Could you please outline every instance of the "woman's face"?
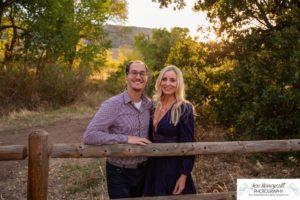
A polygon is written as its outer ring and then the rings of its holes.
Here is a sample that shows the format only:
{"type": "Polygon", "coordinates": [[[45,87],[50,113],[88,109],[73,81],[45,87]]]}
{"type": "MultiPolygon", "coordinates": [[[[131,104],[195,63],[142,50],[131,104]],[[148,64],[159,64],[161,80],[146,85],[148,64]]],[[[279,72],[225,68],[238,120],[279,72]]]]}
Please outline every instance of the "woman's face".
{"type": "Polygon", "coordinates": [[[163,95],[175,95],[176,90],[177,86],[177,76],[175,72],[171,70],[172,71],[169,71],[165,72],[161,80],[160,85],[160,86],[162,90],[163,95]]]}

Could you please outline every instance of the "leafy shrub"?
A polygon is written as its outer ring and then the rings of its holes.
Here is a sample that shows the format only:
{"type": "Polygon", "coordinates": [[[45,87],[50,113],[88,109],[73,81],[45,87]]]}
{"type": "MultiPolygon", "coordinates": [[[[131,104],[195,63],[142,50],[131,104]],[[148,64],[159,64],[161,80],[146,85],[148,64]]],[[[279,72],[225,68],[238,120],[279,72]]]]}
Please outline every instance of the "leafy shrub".
{"type": "Polygon", "coordinates": [[[106,90],[113,94],[117,94],[124,90],[126,87],[125,76],[125,72],[126,64],[130,61],[124,61],[123,63],[119,64],[118,68],[115,72],[111,73],[109,77],[106,82],[106,90]]]}
{"type": "Polygon", "coordinates": [[[72,102],[79,96],[82,94],[84,82],[87,77],[88,73],[83,66],[75,70],[68,67],[53,64],[51,65],[47,65],[39,75],[38,78],[38,85],[37,90],[40,97],[41,101],[49,103],[53,105],[65,105],[72,102]]]}
{"type": "Polygon", "coordinates": [[[21,71],[19,69],[15,63],[12,63],[11,65],[3,67],[3,68],[0,72],[0,113],[4,113],[10,110],[16,110],[21,109],[26,107],[31,109],[35,107],[35,106],[32,102],[37,100],[37,96],[35,92],[36,81],[32,75],[21,71]]]}
{"type": "Polygon", "coordinates": [[[0,71],[0,113],[4,114],[11,111],[16,111],[22,109],[26,109],[33,110],[38,108],[41,106],[58,106],[67,104],[73,102],[76,98],[82,94],[84,83],[88,75],[86,68],[81,66],[77,69],[71,69],[61,65],[49,64],[45,66],[41,72],[37,74],[33,71],[28,70],[29,72],[25,73],[20,70],[19,64],[11,64],[6,69],[0,71]]]}
{"type": "Polygon", "coordinates": [[[273,139],[296,138],[300,137],[300,93],[299,89],[300,77],[300,50],[299,41],[300,43],[299,31],[295,28],[289,27],[278,31],[262,33],[255,33],[247,37],[237,40],[234,45],[235,58],[238,64],[233,70],[227,73],[227,78],[221,80],[226,83],[220,90],[215,93],[215,98],[212,104],[216,111],[218,121],[231,128],[233,138],[256,139],[273,139]]]}

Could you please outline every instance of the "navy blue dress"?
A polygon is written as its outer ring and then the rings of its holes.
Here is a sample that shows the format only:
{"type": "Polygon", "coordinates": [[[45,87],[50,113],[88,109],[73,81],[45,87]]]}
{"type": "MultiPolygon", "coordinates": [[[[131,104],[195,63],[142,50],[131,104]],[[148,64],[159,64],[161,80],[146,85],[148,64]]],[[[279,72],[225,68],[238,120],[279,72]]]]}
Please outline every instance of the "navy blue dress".
{"type": "MultiPolygon", "coordinates": [[[[150,157],[148,161],[145,184],[144,193],[145,196],[159,196],[172,195],[175,186],[177,181],[181,174],[185,174],[187,176],[185,188],[181,194],[195,194],[196,190],[194,184],[191,174],[192,169],[194,165],[195,156],[173,156],[171,157],[150,157]]],[[[181,107],[182,113],[179,122],[176,126],[170,123],[171,109],[168,111],[158,123],[156,133],[153,129],[153,123],[151,123],[152,128],[150,128],[150,138],[153,143],[168,143],[189,142],[193,142],[194,134],[194,123],[193,110],[191,104],[185,103],[181,107]]]]}

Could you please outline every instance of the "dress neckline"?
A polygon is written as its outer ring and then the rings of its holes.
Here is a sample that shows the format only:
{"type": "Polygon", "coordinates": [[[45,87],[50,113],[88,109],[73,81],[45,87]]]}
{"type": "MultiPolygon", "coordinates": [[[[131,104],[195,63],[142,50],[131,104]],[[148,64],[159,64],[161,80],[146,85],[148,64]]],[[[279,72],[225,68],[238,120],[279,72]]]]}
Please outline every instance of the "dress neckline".
{"type": "MultiPolygon", "coordinates": [[[[152,124],[153,128],[154,131],[152,132],[156,133],[157,132],[157,128],[160,123],[167,115],[171,110],[175,103],[173,103],[171,107],[170,105],[170,108],[165,112],[163,116],[161,116],[161,117],[156,124],[156,125],[155,127],[153,122],[153,126],[152,124]]],[[[153,121],[154,123],[154,119],[153,117],[153,121]]]]}

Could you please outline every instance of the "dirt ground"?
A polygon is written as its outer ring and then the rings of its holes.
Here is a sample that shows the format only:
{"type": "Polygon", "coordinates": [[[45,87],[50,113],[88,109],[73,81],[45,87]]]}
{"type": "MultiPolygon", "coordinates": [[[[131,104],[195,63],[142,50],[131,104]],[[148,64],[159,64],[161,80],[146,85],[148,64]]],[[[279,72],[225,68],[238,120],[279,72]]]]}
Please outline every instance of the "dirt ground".
{"type": "MultiPolygon", "coordinates": [[[[0,133],[1,140],[0,141],[0,145],[24,144],[24,145],[28,146],[28,135],[34,130],[38,129],[42,129],[48,132],[48,137],[49,145],[56,143],[81,143],[82,135],[86,127],[89,122],[90,118],[84,118],[82,119],[70,119],[62,121],[43,127],[36,127],[24,129],[16,130],[7,130],[0,133]]],[[[28,159],[20,161],[1,161],[0,164],[1,171],[0,172],[0,186],[1,190],[0,195],[0,200],[22,199],[26,199],[27,191],[27,169],[28,159]]],[[[66,199],[63,194],[58,196],[54,195],[59,185],[60,174],[54,172],[60,169],[61,165],[66,162],[74,162],[74,159],[50,159],[49,184],[49,199],[66,199]]],[[[75,159],[75,162],[86,162],[86,159],[75,159]]],[[[80,199],[86,199],[84,198],[77,198],[80,199]]]]}
{"type": "MultiPolygon", "coordinates": [[[[235,191],[237,178],[300,178],[300,168],[299,155],[295,157],[289,154],[283,154],[289,159],[274,162],[274,154],[242,155],[232,154],[230,155],[221,155],[197,156],[195,166],[193,170],[193,175],[196,185],[198,193],[203,193],[235,191]]],[[[89,199],[107,199],[105,179],[104,159],[50,159],[50,163],[48,189],[48,200],[67,199],[74,199],[78,200],[89,199]]],[[[56,143],[80,143],[85,129],[91,118],[82,118],[80,119],[68,119],[43,127],[38,127],[15,130],[8,130],[0,132],[0,145],[23,144],[28,146],[28,136],[33,130],[42,129],[49,133],[48,140],[50,145],[56,143]]],[[[27,198],[27,165],[28,159],[21,161],[1,161],[0,164],[0,200],[7,200],[16,199],[21,200],[27,198]]],[[[222,130],[210,130],[212,131],[199,130],[197,141],[220,141],[222,130]]]]}

